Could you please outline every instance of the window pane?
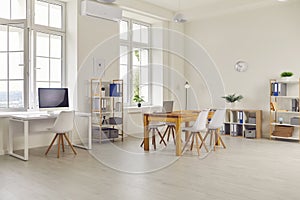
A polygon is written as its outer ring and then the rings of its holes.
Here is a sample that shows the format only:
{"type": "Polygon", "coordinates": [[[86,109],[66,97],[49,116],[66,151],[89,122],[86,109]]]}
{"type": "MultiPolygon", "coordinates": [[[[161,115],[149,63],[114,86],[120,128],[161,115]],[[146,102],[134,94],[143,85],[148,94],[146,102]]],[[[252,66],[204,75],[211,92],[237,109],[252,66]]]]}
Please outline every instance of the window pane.
{"type": "Polygon", "coordinates": [[[54,82],[50,82],[50,88],[61,88],[61,83],[59,82],[60,83],[54,82]]]}
{"type": "Polygon", "coordinates": [[[35,8],[34,23],[37,24],[41,25],[48,26],[48,3],[40,1],[35,1],[35,8]]]}
{"type": "MultiPolygon", "coordinates": [[[[0,51],[8,51],[7,46],[7,29],[8,29],[6,25],[0,25],[0,51]]],[[[1,10],[0,12],[1,14],[1,10]]]]}
{"type": "Polygon", "coordinates": [[[148,96],[149,92],[149,88],[148,85],[141,85],[140,88],[140,96],[142,96],[142,97],[145,102],[149,102],[149,97],[148,96]]]}
{"type": "Polygon", "coordinates": [[[49,82],[36,82],[36,87],[38,91],[38,88],[49,88],[49,82]]]}
{"type": "Polygon", "coordinates": [[[50,38],[50,57],[55,58],[61,58],[62,56],[61,57],[62,42],[62,38],[61,36],[51,35],[50,38]]]}
{"type": "Polygon", "coordinates": [[[132,26],[133,30],[133,41],[136,42],[140,42],[141,40],[140,28],[141,28],[139,24],[137,24],[133,23],[133,28],[132,26]]]}
{"type": "Polygon", "coordinates": [[[9,84],[9,107],[14,108],[24,107],[24,89],[24,82],[22,81],[10,81],[9,84]]]}
{"type": "Polygon", "coordinates": [[[57,28],[62,28],[62,6],[58,5],[50,4],[50,22],[49,26],[57,28]]]}
{"type": "Polygon", "coordinates": [[[140,95],[143,98],[141,95],[139,89],[140,91],[140,72],[139,67],[133,66],[132,73],[133,79],[132,77],[133,92],[132,96],[136,95],[140,95]]]}
{"type": "Polygon", "coordinates": [[[128,38],[128,22],[126,21],[121,21],[120,24],[120,39],[127,40],[128,38]]]}
{"type": "Polygon", "coordinates": [[[49,81],[49,59],[47,58],[43,58],[37,57],[36,60],[36,81],[49,81]]]}
{"type": "Polygon", "coordinates": [[[141,42],[144,43],[149,43],[148,34],[149,29],[148,28],[147,26],[141,26],[141,42]]]}
{"type": "Polygon", "coordinates": [[[11,0],[11,18],[14,19],[25,19],[26,17],[26,0],[11,0]]]}
{"type": "Polygon", "coordinates": [[[21,28],[15,27],[11,27],[10,25],[9,30],[9,51],[23,51],[24,49],[24,30],[21,28]]]}
{"type": "Polygon", "coordinates": [[[120,59],[120,64],[124,64],[127,65],[128,61],[128,48],[125,46],[121,46],[120,49],[120,56],[121,54],[120,59]]]}
{"type": "Polygon", "coordinates": [[[10,0],[1,0],[0,13],[0,18],[9,19],[10,19],[10,0]]]}
{"type": "Polygon", "coordinates": [[[140,55],[141,59],[141,65],[143,66],[148,65],[149,61],[148,62],[149,55],[149,51],[147,49],[143,49],[140,51],[141,57],[140,55]]]}
{"type": "Polygon", "coordinates": [[[42,56],[49,57],[49,34],[46,34],[38,32],[36,35],[36,55],[38,56],[42,56]]]}
{"type": "Polygon", "coordinates": [[[16,52],[12,53],[9,53],[9,79],[24,79],[24,53],[22,52],[16,52]]]}
{"type": "Polygon", "coordinates": [[[61,81],[61,60],[59,59],[50,59],[50,81],[61,81]]]}
{"type": "Polygon", "coordinates": [[[8,106],[8,98],[6,97],[8,97],[7,93],[8,95],[7,90],[7,81],[0,81],[0,107],[3,108],[7,108],[8,106]]]}
{"type": "Polygon", "coordinates": [[[132,64],[135,65],[140,65],[140,49],[136,48],[134,50],[133,48],[132,57],[132,64]]]}
{"type": "Polygon", "coordinates": [[[0,75],[0,79],[7,79],[7,66],[8,68],[7,63],[7,53],[0,53],[0,73],[1,71],[0,75]]]}

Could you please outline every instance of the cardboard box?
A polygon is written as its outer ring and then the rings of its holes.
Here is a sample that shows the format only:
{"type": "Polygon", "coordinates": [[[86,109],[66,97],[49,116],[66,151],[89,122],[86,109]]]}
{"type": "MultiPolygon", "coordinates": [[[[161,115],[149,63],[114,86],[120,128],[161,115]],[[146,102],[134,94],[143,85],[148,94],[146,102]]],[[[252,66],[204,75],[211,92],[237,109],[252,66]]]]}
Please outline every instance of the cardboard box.
{"type": "Polygon", "coordinates": [[[272,134],[274,136],[287,137],[291,137],[293,133],[294,129],[294,127],[290,126],[286,126],[276,125],[274,130],[272,134]]]}
{"type": "Polygon", "coordinates": [[[256,130],[254,129],[250,130],[252,129],[247,130],[246,128],[245,133],[245,137],[248,138],[255,138],[256,136],[256,130]]]}

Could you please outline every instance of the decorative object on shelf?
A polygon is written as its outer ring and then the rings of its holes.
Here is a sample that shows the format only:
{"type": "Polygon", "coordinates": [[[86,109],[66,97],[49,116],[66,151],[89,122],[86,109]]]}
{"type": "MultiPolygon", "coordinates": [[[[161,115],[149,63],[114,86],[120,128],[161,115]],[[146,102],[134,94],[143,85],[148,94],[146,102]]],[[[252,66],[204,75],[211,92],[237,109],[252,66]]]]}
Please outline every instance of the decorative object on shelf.
{"type": "Polygon", "coordinates": [[[141,102],[144,102],[143,98],[141,98],[138,94],[134,95],[133,100],[135,102],[136,102],[138,107],[141,107],[141,102]]]}
{"type": "Polygon", "coordinates": [[[245,61],[239,60],[241,61],[237,61],[234,67],[234,69],[238,72],[245,72],[248,68],[248,63],[245,62],[245,61]]]}
{"type": "Polygon", "coordinates": [[[102,87],[101,90],[101,96],[104,97],[105,97],[105,87],[102,87]]]}
{"type": "Polygon", "coordinates": [[[185,104],[185,110],[187,110],[188,98],[188,90],[190,87],[190,83],[189,85],[188,81],[186,81],[184,86],[185,88],[185,95],[186,99],[185,104]]]}
{"type": "Polygon", "coordinates": [[[237,102],[241,100],[242,98],[243,100],[243,96],[241,95],[236,95],[235,93],[233,94],[228,95],[221,97],[225,99],[227,103],[230,103],[230,107],[233,108],[235,104],[235,102],[237,102]]]}
{"type": "Polygon", "coordinates": [[[280,76],[281,76],[281,80],[283,80],[287,81],[291,80],[291,79],[293,75],[293,73],[291,72],[282,72],[280,76]]]}

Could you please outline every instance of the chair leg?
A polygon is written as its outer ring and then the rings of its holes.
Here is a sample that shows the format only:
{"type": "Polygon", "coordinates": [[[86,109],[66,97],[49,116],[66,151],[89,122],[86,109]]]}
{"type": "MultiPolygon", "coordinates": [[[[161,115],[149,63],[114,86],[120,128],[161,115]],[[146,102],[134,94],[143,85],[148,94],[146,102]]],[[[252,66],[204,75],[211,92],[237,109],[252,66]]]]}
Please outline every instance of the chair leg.
{"type": "Polygon", "coordinates": [[[157,131],[159,136],[160,136],[161,140],[164,144],[166,146],[167,146],[166,142],[165,142],[163,137],[160,132],[158,128],[154,129],[157,131]]]}
{"type": "Polygon", "coordinates": [[[63,135],[65,138],[67,142],[71,148],[74,154],[77,155],[77,153],[70,141],[67,135],[64,133],[63,135]]]}
{"type": "Polygon", "coordinates": [[[58,135],[59,134],[56,134],[52,141],[45,154],[46,156],[51,148],[52,148],[53,144],[55,141],[58,135]]]}
{"type": "Polygon", "coordinates": [[[199,143],[197,138],[197,134],[195,132],[194,136],[196,141],[196,147],[198,154],[198,156],[200,156],[200,152],[199,143]]]}
{"type": "Polygon", "coordinates": [[[169,142],[170,135],[171,133],[171,128],[172,130],[171,126],[168,126],[168,133],[167,142],[169,142]]]}
{"type": "Polygon", "coordinates": [[[184,150],[188,144],[190,140],[190,139],[192,136],[192,134],[190,134],[182,150],[182,154],[184,151],[184,150]]]}
{"type": "Polygon", "coordinates": [[[220,140],[221,143],[224,149],[226,149],[225,143],[223,141],[219,133],[218,132],[217,130],[216,133],[218,140],[220,140]]]}
{"type": "Polygon", "coordinates": [[[61,136],[61,140],[62,148],[63,152],[65,152],[64,143],[63,136],[61,136]]]}
{"type": "Polygon", "coordinates": [[[194,133],[190,133],[193,135],[191,144],[190,149],[192,152],[194,141],[194,133]]]}
{"type": "Polygon", "coordinates": [[[175,127],[173,126],[171,130],[172,130],[172,135],[174,143],[174,145],[176,145],[175,132],[175,127]]]}
{"type": "Polygon", "coordinates": [[[152,129],[152,139],[154,147],[154,150],[156,150],[156,146],[155,135],[155,129],[152,129]]]}
{"type": "MultiPolygon", "coordinates": [[[[163,137],[164,139],[169,129],[169,127],[168,125],[165,131],[164,132],[163,137]]],[[[162,141],[162,139],[160,142],[161,145],[162,141]]]]}
{"type": "Polygon", "coordinates": [[[198,136],[201,142],[200,146],[199,147],[201,150],[202,144],[206,150],[207,153],[208,151],[208,149],[201,134],[202,133],[197,133],[198,136]]]}
{"type": "Polygon", "coordinates": [[[60,156],[60,146],[61,136],[63,135],[59,134],[58,142],[58,146],[57,157],[58,159],[60,156]]]}

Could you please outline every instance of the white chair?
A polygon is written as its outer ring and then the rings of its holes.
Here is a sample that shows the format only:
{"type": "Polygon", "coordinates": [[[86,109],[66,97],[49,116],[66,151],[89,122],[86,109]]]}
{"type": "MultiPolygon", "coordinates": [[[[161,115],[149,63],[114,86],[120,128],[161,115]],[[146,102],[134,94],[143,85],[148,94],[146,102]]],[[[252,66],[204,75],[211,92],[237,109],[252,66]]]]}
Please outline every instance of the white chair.
{"type": "Polygon", "coordinates": [[[217,144],[219,140],[224,148],[226,148],[226,147],[219,133],[219,130],[223,125],[226,112],[226,110],[224,109],[219,109],[215,111],[211,120],[209,124],[208,125],[208,130],[201,145],[200,146],[205,144],[205,141],[209,134],[210,136],[210,144],[211,146],[213,142],[214,148],[215,151],[216,147],[216,142],[217,144]]]}
{"type": "MultiPolygon", "coordinates": [[[[148,126],[148,131],[149,133],[152,132],[152,146],[153,144],[155,151],[156,149],[156,143],[155,136],[155,132],[157,132],[160,137],[161,141],[160,143],[163,142],[165,146],[167,146],[166,142],[165,142],[163,137],[161,133],[158,128],[166,125],[165,123],[157,122],[158,123],[154,122],[152,124],[151,122],[148,126]]],[[[144,139],[140,146],[141,148],[144,144],[144,139]]]]}
{"type": "Polygon", "coordinates": [[[77,155],[77,153],[74,148],[69,139],[66,133],[70,132],[73,130],[74,118],[74,111],[62,111],[58,116],[52,128],[49,129],[54,132],[56,134],[46,152],[45,155],[47,155],[53,144],[57,138],[58,136],[58,147],[57,158],[59,158],[60,154],[60,144],[62,145],[62,149],[64,153],[64,144],[63,135],[71,148],[75,155],[77,155]]]}
{"type": "Polygon", "coordinates": [[[182,150],[182,152],[183,152],[192,137],[192,141],[190,149],[192,151],[194,143],[195,139],[196,141],[198,155],[200,155],[200,149],[201,147],[203,145],[208,153],[208,150],[205,144],[206,143],[203,143],[204,140],[201,134],[201,132],[206,132],[207,117],[208,117],[209,110],[208,109],[206,110],[202,110],[199,114],[197,118],[195,123],[192,125],[194,126],[182,128],[182,131],[187,131],[191,132],[182,150]],[[201,144],[201,146],[199,144],[197,136],[198,136],[202,145],[201,144]]]}

